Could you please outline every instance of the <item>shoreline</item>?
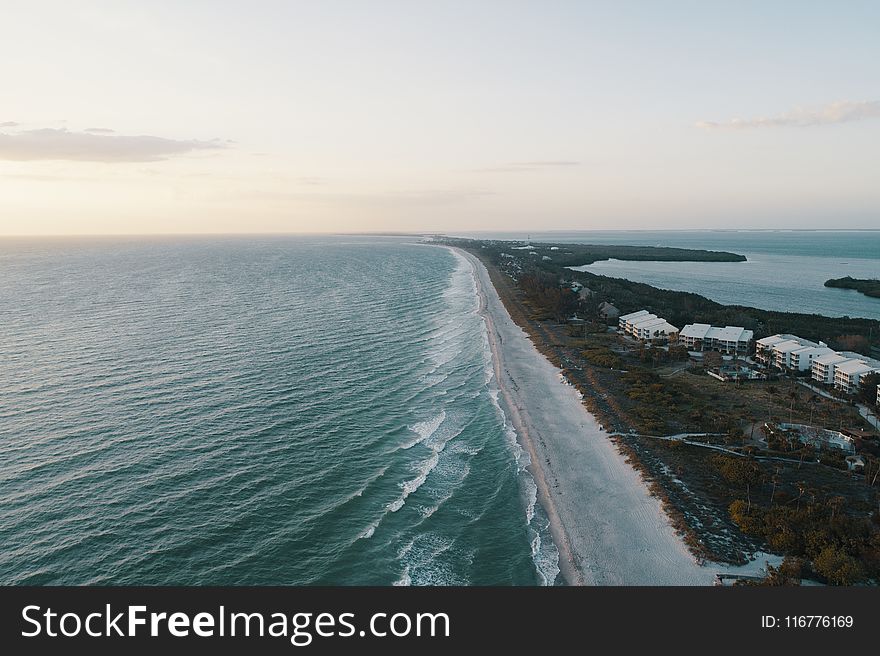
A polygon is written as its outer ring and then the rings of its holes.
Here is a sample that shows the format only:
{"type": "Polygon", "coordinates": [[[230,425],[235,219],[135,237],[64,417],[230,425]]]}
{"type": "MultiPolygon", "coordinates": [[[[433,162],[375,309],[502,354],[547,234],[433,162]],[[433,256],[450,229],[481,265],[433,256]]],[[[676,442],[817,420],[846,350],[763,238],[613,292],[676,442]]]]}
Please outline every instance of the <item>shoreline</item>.
{"type": "Polygon", "coordinates": [[[587,410],[578,391],[564,379],[563,373],[538,351],[531,339],[510,317],[478,256],[457,248],[453,249],[470,263],[480,303],[479,312],[486,325],[499,394],[521,445],[530,455],[529,470],[537,486],[538,500],[550,520],[550,532],[559,553],[560,576],[571,585],[712,585],[714,573],[697,562],[638,472],[629,465],[595,417],[587,410]]]}

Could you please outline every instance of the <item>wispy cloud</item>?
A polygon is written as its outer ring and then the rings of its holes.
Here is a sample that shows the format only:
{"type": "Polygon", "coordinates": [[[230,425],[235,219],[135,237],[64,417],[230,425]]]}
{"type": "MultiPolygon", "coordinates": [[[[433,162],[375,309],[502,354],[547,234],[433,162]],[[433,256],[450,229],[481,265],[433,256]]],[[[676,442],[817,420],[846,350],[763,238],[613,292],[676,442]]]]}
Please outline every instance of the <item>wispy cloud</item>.
{"type": "Polygon", "coordinates": [[[500,166],[478,169],[477,172],[504,173],[519,173],[547,169],[579,166],[581,162],[569,160],[542,160],[538,161],[511,162],[500,166]]]}
{"type": "Polygon", "coordinates": [[[722,129],[733,130],[770,127],[803,127],[829,125],[856,121],[874,118],[880,118],[880,101],[838,101],[817,109],[798,108],[786,113],[769,117],[759,117],[747,119],[737,118],[721,122],[711,121],[703,121],[696,123],[697,127],[705,129],[722,129]]]}
{"type": "Polygon", "coordinates": [[[297,202],[324,205],[355,205],[359,207],[377,207],[381,208],[402,207],[422,207],[454,205],[476,201],[486,197],[494,196],[495,192],[480,188],[462,187],[464,188],[430,188],[424,189],[379,191],[375,192],[351,192],[341,191],[307,192],[264,190],[255,189],[237,192],[231,192],[229,196],[281,203],[297,202]]]}
{"type": "Polygon", "coordinates": [[[0,132],[0,159],[17,161],[54,160],[109,162],[147,162],[164,160],[174,156],[202,150],[213,150],[225,148],[226,144],[218,140],[205,141],[195,140],[179,140],[147,135],[122,135],[99,133],[92,131],[75,132],[62,128],[43,128],[9,133],[0,132]]]}
{"type": "Polygon", "coordinates": [[[13,121],[7,121],[3,122],[0,122],[0,128],[4,128],[15,127],[19,125],[17,122],[13,121]]]}
{"type": "Polygon", "coordinates": [[[102,128],[98,127],[96,128],[85,128],[84,132],[95,134],[113,134],[117,131],[107,128],[102,128]]]}

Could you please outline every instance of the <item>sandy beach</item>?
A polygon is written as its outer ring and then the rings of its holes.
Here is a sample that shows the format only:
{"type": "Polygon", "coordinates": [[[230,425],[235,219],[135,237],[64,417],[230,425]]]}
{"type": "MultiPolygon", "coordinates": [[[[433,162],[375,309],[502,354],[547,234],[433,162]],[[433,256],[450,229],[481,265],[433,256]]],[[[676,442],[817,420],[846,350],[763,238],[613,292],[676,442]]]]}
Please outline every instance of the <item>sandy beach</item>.
{"type": "Polygon", "coordinates": [[[523,448],[531,455],[531,471],[538,488],[538,499],[550,519],[551,533],[560,553],[560,572],[566,582],[575,585],[711,585],[717,569],[699,565],[674,530],[656,498],[652,497],[638,473],[626,463],[603,429],[584,406],[576,389],[564,381],[560,370],[550,363],[535,347],[524,331],[513,322],[497,293],[483,264],[471,254],[455,249],[472,264],[480,300],[480,312],[486,323],[503,407],[513,423],[523,448]]]}

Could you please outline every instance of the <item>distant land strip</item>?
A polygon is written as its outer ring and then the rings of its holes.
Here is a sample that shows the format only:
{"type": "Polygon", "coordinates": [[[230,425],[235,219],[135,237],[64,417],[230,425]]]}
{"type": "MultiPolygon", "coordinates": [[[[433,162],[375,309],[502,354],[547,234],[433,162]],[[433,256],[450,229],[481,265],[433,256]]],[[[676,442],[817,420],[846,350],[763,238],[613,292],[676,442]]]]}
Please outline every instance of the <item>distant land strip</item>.
{"type": "MultiPolygon", "coordinates": [[[[613,259],[631,261],[690,262],[747,262],[746,256],[730,252],[666,247],[623,245],[600,245],[590,244],[525,242],[522,246],[514,242],[497,242],[489,241],[485,243],[501,246],[502,244],[519,251],[527,251],[532,247],[547,252],[548,248],[554,249],[549,253],[555,265],[562,267],[587,265],[600,261],[613,259]]],[[[473,240],[458,240],[465,243],[473,240]]]]}
{"type": "Polygon", "coordinates": [[[825,287],[849,289],[855,290],[867,296],[875,298],[880,298],[880,279],[858,279],[847,276],[842,278],[827,280],[824,284],[825,287]]]}

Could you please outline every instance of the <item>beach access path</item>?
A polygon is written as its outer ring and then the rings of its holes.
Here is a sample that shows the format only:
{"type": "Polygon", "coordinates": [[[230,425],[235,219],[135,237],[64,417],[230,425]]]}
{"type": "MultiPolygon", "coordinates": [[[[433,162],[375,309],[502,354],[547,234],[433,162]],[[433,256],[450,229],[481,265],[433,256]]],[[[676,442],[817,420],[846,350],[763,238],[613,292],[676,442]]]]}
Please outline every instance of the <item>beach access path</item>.
{"type": "Polygon", "coordinates": [[[651,496],[644,481],[617,450],[608,435],[583,404],[578,391],[564,380],[563,374],[538,351],[525,332],[510,317],[491,281],[484,265],[473,255],[460,249],[454,249],[471,263],[480,300],[480,312],[486,323],[502,405],[531,459],[530,470],[538,488],[538,500],[549,516],[551,533],[560,553],[560,572],[567,583],[594,585],[711,585],[719,568],[700,565],[672,527],[657,498],[651,496]]]}

